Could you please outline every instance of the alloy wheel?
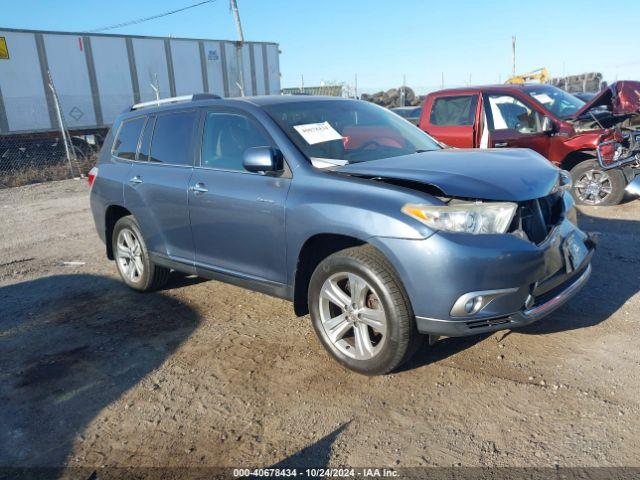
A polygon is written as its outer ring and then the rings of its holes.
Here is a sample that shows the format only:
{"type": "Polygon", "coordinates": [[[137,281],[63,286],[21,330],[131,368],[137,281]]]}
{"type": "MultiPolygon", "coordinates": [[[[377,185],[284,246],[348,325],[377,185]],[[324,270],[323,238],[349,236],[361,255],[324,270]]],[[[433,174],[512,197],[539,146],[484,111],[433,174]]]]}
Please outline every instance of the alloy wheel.
{"type": "Polygon", "coordinates": [[[596,205],[603,203],[612,192],[613,188],[612,182],[610,177],[605,171],[592,169],[584,172],[578,179],[574,185],[576,195],[581,202],[585,204],[596,205]]]}
{"type": "Polygon", "coordinates": [[[346,272],[339,272],[329,277],[324,283],[321,289],[319,301],[320,318],[324,337],[337,349],[345,355],[358,360],[369,360],[378,354],[386,341],[388,324],[384,309],[378,295],[368,282],[357,274],[346,272]]]}
{"type": "Polygon", "coordinates": [[[144,267],[141,256],[142,252],[141,244],[135,232],[128,228],[123,228],[118,234],[116,245],[116,257],[118,266],[123,276],[132,282],[136,283],[140,281],[144,272],[144,267]]]}

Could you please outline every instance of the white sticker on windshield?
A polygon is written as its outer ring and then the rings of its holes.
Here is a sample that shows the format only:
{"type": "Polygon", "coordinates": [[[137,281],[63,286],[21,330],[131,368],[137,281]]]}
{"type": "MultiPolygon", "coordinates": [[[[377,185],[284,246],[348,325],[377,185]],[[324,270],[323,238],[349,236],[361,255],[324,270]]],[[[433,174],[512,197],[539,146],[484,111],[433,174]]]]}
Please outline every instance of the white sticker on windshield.
{"type": "Polygon", "coordinates": [[[329,141],[340,140],[343,138],[327,121],[320,123],[306,124],[293,126],[294,128],[304,139],[309,145],[312,145],[329,141]]]}
{"type": "Polygon", "coordinates": [[[311,157],[310,159],[313,166],[317,168],[327,168],[348,165],[348,160],[333,159],[319,158],[315,157],[311,157]]]}
{"type": "Polygon", "coordinates": [[[553,103],[553,99],[548,95],[545,93],[542,93],[538,94],[533,94],[532,96],[542,104],[553,103]]]}

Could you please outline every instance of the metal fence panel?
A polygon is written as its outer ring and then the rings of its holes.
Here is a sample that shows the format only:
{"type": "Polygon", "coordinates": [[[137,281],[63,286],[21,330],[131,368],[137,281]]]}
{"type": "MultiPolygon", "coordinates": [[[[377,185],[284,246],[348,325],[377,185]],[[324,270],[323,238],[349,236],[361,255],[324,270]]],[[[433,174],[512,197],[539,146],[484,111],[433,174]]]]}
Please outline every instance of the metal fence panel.
{"type": "Polygon", "coordinates": [[[223,59],[221,42],[211,41],[203,41],[204,47],[205,62],[209,87],[209,92],[218,95],[222,97],[227,96],[225,92],[225,78],[226,74],[225,70],[226,66],[223,63],[223,59]]]}
{"type": "Polygon", "coordinates": [[[91,41],[93,59],[98,87],[100,104],[102,110],[103,124],[108,125],[112,124],[118,114],[122,112],[123,106],[135,104],[131,74],[125,38],[92,36],[91,41]]]}
{"type": "Polygon", "coordinates": [[[9,58],[0,60],[0,87],[9,131],[13,132],[48,129],[52,127],[41,69],[40,69],[38,48],[33,34],[16,32],[2,32],[2,36],[6,37],[9,53],[9,58]]]}
{"type": "Polygon", "coordinates": [[[238,67],[237,48],[232,44],[224,41],[224,47],[226,63],[226,68],[228,87],[228,96],[235,97],[242,95],[239,87],[240,79],[238,67]]]}
{"type": "Polygon", "coordinates": [[[254,62],[254,68],[253,69],[256,87],[256,95],[264,95],[269,93],[266,90],[263,51],[262,45],[254,44],[252,46],[254,62]]]}
{"type": "Polygon", "coordinates": [[[266,45],[268,70],[269,90],[268,94],[279,94],[281,88],[280,79],[279,56],[279,52],[278,45],[269,44],[271,45],[266,45]]]}
{"type": "Polygon", "coordinates": [[[91,88],[83,44],[80,37],[61,35],[43,35],[49,69],[54,82],[62,109],[64,113],[68,128],[82,128],[96,125],[96,119],[91,88]]]}
{"type": "Polygon", "coordinates": [[[241,96],[241,86],[245,95],[280,94],[279,52],[277,44],[260,42],[245,42],[240,48],[237,42],[200,39],[172,38],[7,29],[0,29],[0,35],[6,39],[8,59],[0,59],[0,134],[56,130],[57,122],[52,97],[47,87],[47,77],[49,71],[56,85],[67,126],[72,129],[99,128],[110,125],[117,114],[133,103],[157,99],[156,86],[161,97],[204,92],[214,93],[226,97],[241,96]]]}
{"type": "Polygon", "coordinates": [[[156,100],[156,93],[152,85],[158,85],[160,92],[160,97],[164,98],[173,96],[170,89],[169,78],[165,53],[164,41],[159,39],[136,39],[132,40],[134,52],[137,76],[140,92],[140,102],[156,100]]]}
{"type": "Polygon", "coordinates": [[[199,44],[191,41],[177,40],[170,40],[175,81],[176,95],[187,95],[196,92],[205,92],[201,67],[199,44]]]}

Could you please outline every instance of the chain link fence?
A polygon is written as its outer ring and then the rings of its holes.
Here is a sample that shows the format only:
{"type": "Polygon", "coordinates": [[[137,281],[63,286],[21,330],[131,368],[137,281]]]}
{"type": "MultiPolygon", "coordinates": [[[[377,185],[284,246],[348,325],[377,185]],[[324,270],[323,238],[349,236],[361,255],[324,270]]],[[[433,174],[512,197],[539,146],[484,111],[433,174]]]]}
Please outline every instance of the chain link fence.
{"type": "Polygon", "coordinates": [[[29,97],[11,97],[11,109],[1,109],[0,133],[0,188],[8,188],[34,183],[80,177],[85,176],[95,163],[106,129],[76,130],[86,123],[82,119],[84,113],[77,105],[79,100],[63,95],[64,104],[75,105],[65,113],[49,71],[47,74],[50,96],[46,102],[39,98],[29,97]],[[33,133],[6,133],[8,132],[24,132],[33,129],[33,133]],[[8,118],[7,111],[11,113],[8,118]],[[69,132],[75,127],[75,131],[69,132]]]}
{"type": "Polygon", "coordinates": [[[0,136],[0,188],[6,188],[41,182],[79,177],[84,176],[95,165],[98,150],[101,145],[101,137],[94,135],[69,138],[68,155],[62,136],[34,136],[0,136]]]}

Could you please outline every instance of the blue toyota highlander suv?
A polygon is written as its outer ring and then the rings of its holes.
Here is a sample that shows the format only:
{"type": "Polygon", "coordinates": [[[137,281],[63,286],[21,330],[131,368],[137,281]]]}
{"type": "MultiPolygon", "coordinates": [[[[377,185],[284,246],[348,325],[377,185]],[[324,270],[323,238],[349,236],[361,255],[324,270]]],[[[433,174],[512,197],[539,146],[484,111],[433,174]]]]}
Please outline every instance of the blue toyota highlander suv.
{"type": "Polygon", "coordinates": [[[277,96],[225,100],[204,94],[135,105],[116,119],[90,177],[92,210],[97,230],[125,283],[139,292],[162,288],[172,270],[223,281],[293,301],[296,315],[310,314],[315,329],[326,350],[344,366],[365,374],[381,374],[393,370],[413,354],[423,333],[433,337],[470,335],[526,325],[545,316],[568,300],[587,282],[594,245],[590,237],[577,228],[568,175],[529,149],[472,151],[445,148],[409,122],[374,104],[341,98],[277,96]]]}

